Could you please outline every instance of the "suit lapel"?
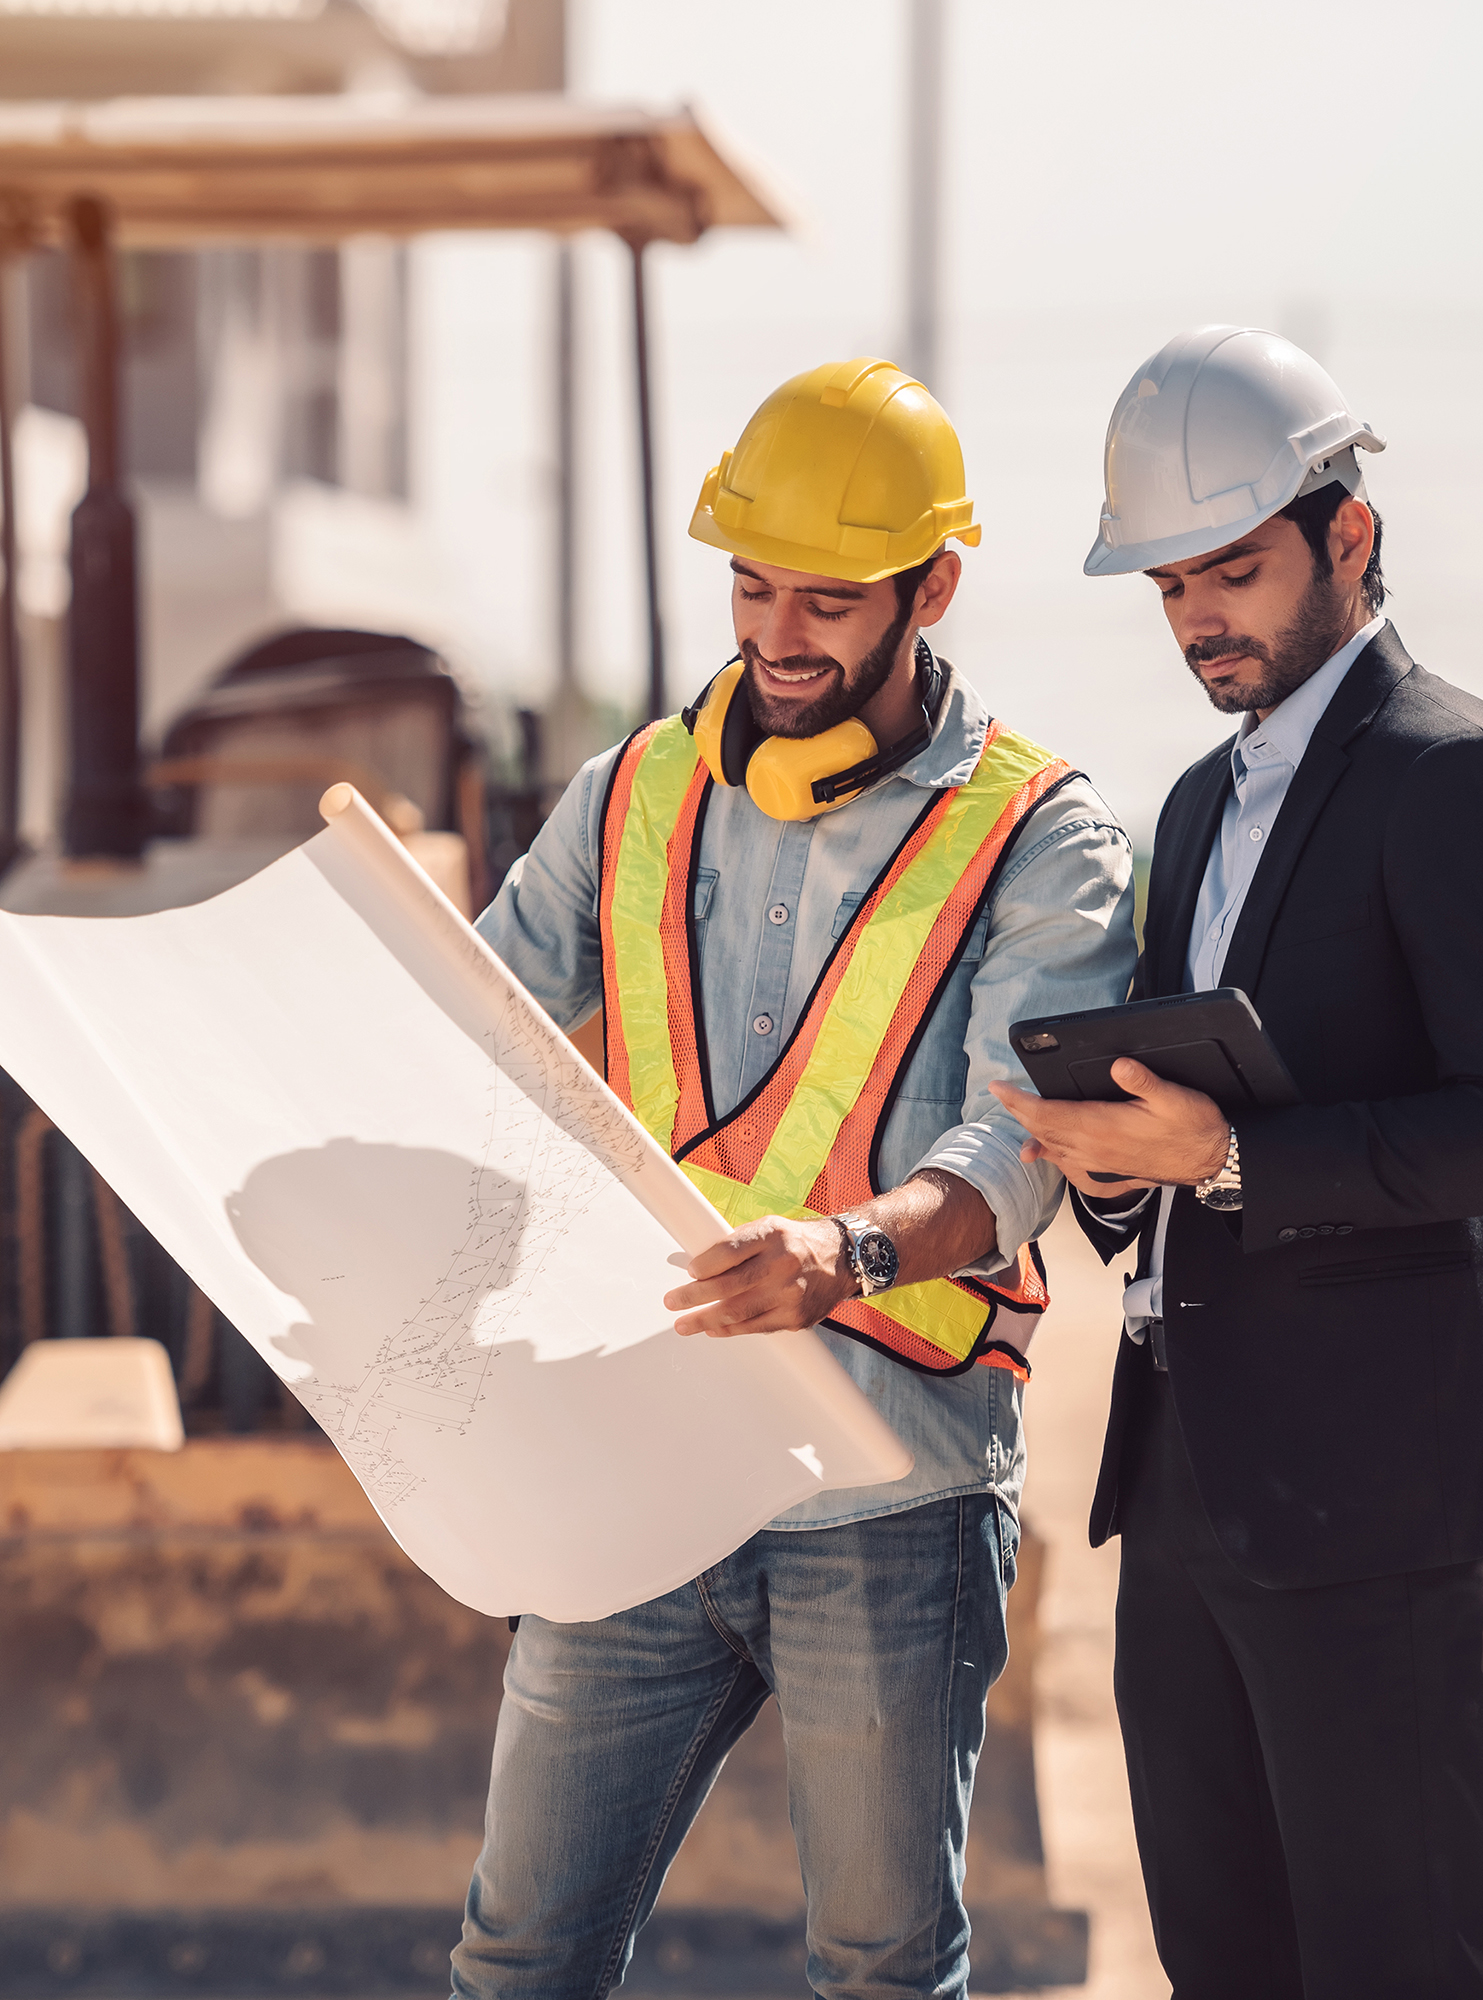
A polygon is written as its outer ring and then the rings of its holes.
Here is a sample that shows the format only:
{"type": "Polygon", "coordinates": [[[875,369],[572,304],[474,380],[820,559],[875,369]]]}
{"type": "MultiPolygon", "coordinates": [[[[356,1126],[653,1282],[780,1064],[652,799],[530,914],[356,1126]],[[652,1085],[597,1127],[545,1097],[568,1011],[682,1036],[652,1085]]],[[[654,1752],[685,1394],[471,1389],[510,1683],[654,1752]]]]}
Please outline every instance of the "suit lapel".
{"type": "Polygon", "coordinates": [[[1259,977],[1268,939],[1292,875],[1316,823],[1337,783],[1350,766],[1349,743],[1366,728],[1388,694],[1413,665],[1388,622],[1350,668],[1316,727],[1286,795],[1242,909],[1221,973],[1221,984],[1253,992],[1259,977]]]}
{"type": "Polygon", "coordinates": [[[1188,797],[1172,802],[1169,818],[1157,844],[1150,885],[1145,990],[1149,997],[1161,997],[1181,991],[1194,909],[1226,800],[1233,786],[1228,742],[1187,775],[1188,797]]]}
{"type": "Polygon", "coordinates": [[[1292,781],[1247,894],[1220,973],[1220,985],[1238,987],[1250,994],[1256,985],[1270,932],[1295,865],[1333,788],[1350,765],[1346,750],[1314,734],[1292,781]]]}

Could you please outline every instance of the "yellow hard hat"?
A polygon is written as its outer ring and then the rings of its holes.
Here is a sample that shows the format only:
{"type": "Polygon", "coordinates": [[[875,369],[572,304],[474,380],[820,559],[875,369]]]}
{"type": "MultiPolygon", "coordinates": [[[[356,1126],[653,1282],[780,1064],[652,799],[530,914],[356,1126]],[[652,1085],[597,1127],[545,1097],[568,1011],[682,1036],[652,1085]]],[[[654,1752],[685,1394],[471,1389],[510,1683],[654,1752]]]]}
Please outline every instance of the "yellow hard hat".
{"type": "Polygon", "coordinates": [[[961,447],[947,415],[921,384],[887,361],[866,357],[820,366],[785,383],[752,415],[737,444],[706,477],[689,529],[691,537],[760,562],[857,583],[871,583],[927,560],[950,535],[976,547],[981,537],[965,487],[961,447]]]}

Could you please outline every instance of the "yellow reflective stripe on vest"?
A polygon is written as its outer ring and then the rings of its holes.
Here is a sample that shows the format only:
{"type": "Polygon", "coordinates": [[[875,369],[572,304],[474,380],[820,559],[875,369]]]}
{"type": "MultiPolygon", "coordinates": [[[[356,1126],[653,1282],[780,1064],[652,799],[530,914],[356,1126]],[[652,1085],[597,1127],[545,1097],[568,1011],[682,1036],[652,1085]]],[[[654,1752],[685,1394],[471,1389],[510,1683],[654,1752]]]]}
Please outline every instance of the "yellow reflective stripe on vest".
{"type": "Polygon", "coordinates": [[[668,845],[698,760],[690,735],[677,718],[659,729],[643,753],[621,835],[613,878],[612,931],[617,986],[621,999],[621,1030],[627,1051],[632,1110],[659,1144],[670,1151],[679,1091],[669,1030],[667,981],[660,927],[669,872],[668,845]]]}
{"type": "Polygon", "coordinates": [[[840,1126],[861,1093],[895,1013],[945,901],[1017,792],[1047,765],[1049,752],[1006,730],[999,735],[973,779],[957,790],[931,837],[866,923],[847,971],[827,1011],[812,1052],[751,1186],[763,1205],[756,1213],[798,1213],[828,1160],[840,1126]]]}
{"type": "MultiPolygon", "coordinates": [[[[932,1280],[873,1295],[869,1304],[877,1312],[962,1361],[972,1352],[985,1326],[986,1301],[945,1280],[932,1280]]],[[[802,1202],[783,1208],[759,1195],[758,1189],[682,1160],[680,1167],[734,1228],[773,1212],[800,1218],[812,1213],[802,1202]]]]}

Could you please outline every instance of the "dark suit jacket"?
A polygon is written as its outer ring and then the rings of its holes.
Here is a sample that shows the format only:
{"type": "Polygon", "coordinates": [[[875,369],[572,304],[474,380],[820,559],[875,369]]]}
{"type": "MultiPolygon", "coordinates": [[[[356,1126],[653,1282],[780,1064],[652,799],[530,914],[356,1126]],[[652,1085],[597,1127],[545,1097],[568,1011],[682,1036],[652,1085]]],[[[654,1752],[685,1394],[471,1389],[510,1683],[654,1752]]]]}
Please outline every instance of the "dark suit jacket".
{"type": "MultiPolygon", "coordinates": [[[[1245,1576],[1268,1586],[1293,1588],[1483,1558],[1483,1227],[1483,1108],[1483,704],[1413,664],[1388,623],[1352,666],[1316,729],[1273,828],[1227,953],[1221,983],[1246,990],[1290,1069],[1304,1102],[1237,1116],[1245,1204],[1238,1216],[1212,1213],[1181,1188],[1170,1216],[1163,1291],[1170,1384],[1198,1486],[1219,1541],[1245,1576]]],[[[1231,786],[1228,741],[1185,773],[1162,809],[1152,866],[1140,990],[1152,997],[1181,991],[1194,904],[1231,786]]],[[[1115,1532],[1123,1431],[1147,1362],[1123,1340],[1091,1528],[1094,1546],[1115,1532]]],[[[1088,1232],[1107,1262],[1128,1240],[1078,1205],[1088,1232]]],[[[1146,1271],[1156,1200],[1145,1213],[1138,1268],[1146,1271]]]]}

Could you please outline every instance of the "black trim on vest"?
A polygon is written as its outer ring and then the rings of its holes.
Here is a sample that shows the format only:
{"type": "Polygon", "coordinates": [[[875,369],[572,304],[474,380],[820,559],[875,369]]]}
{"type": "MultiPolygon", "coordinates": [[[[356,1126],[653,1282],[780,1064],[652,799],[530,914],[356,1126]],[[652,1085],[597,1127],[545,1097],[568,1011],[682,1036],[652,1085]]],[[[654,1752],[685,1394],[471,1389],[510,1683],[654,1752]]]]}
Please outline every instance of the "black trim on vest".
{"type": "MultiPolygon", "coordinates": [[[[610,771],[605,788],[599,826],[598,879],[599,909],[602,901],[603,885],[606,879],[606,857],[608,849],[610,812],[618,775],[629,751],[636,740],[649,725],[645,723],[630,733],[623,743],[610,771]]],[[[603,1072],[605,1081],[609,1072],[609,1024],[606,1003],[606,982],[601,943],[601,926],[599,926],[599,964],[603,976],[601,981],[603,1026],[603,1072]]]]}
{"type": "Polygon", "coordinates": [[[707,772],[694,823],[685,898],[686,939],[696,1052],[700,1072],[703,1104],[709,1128],[715,1126],[716,1120],[702,993],[699,943],[695,914],[695,901],[704,823],[715,786],[714,778],[707,772]]]}
{"type": "Polygon", "coordinates": [[[969,1352],[962,1360],[940,1367],[934,1367],[905,1356],[897,1349],[826,1315],[818,1324],[871,1349],[910,1371],[933,1377],[953,1376],[966,1373],[977,1364],[982,1353],[989,1349],[987,1337],[992,1327],[999,1301],[995,1299],[990,1305],[984,1321],[969,1352]]]}
{"type": "Polygon", "coordinates": [[[987,1338],[992,1328],[997,1308],[1010,1302],[997,1296],[968,1356],[961,1361],[938,1368],[904,1356],[899,1350],[826,1316],[818,1324],[858,1344],[872,1349],[899,1366],[935,1379],[965,1374],[980,1363],[986,1352],[1002,1352],[1029,1373],[1031,1364],[1022,1352],[1007,1341],[987,1338]]]}

